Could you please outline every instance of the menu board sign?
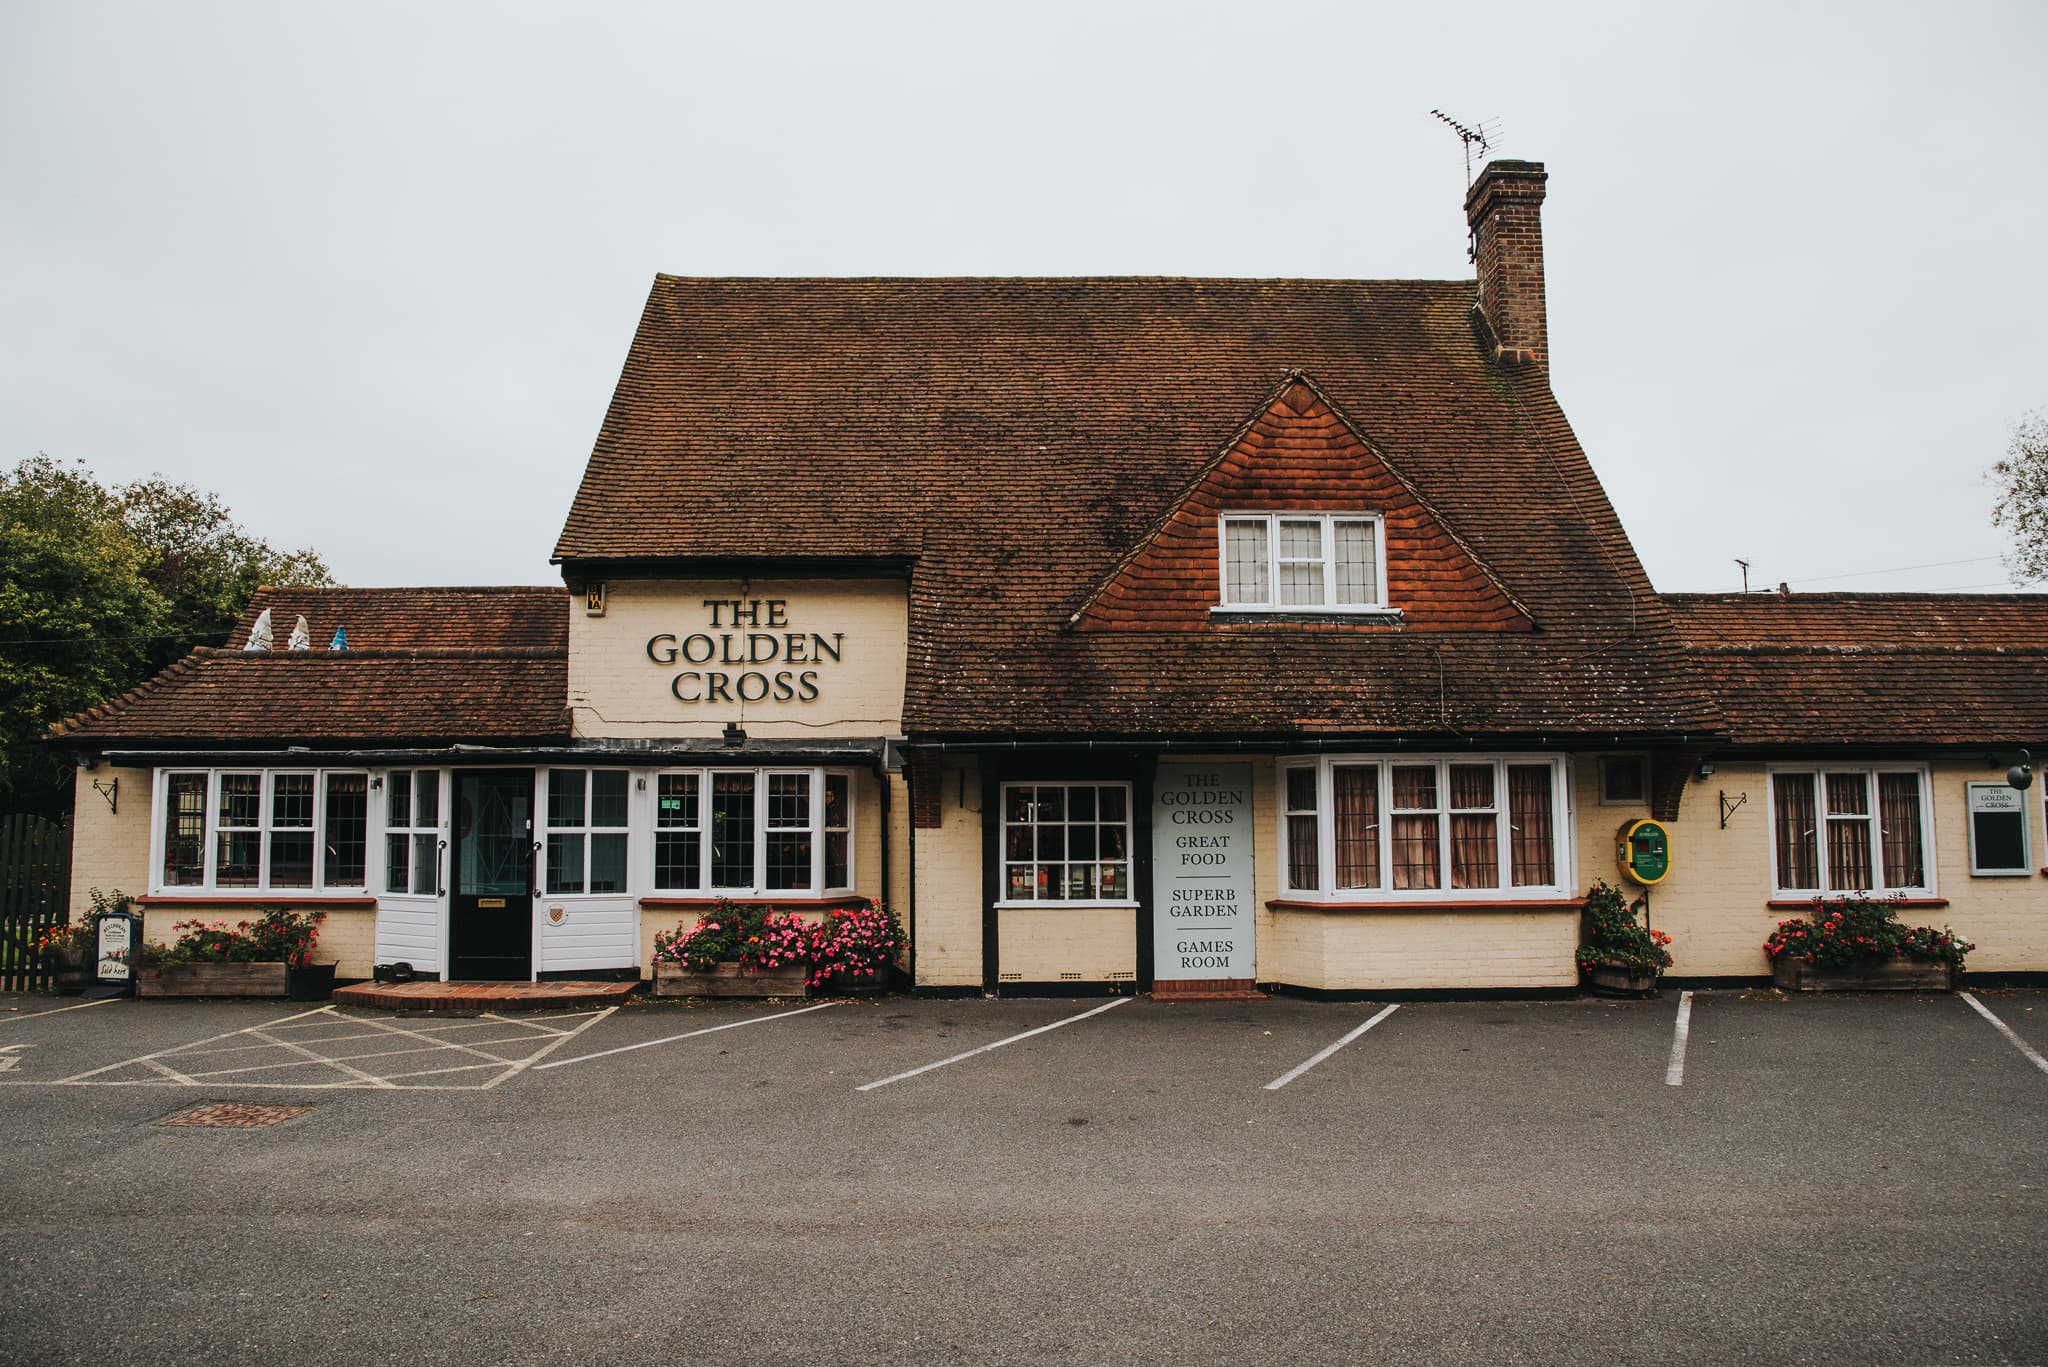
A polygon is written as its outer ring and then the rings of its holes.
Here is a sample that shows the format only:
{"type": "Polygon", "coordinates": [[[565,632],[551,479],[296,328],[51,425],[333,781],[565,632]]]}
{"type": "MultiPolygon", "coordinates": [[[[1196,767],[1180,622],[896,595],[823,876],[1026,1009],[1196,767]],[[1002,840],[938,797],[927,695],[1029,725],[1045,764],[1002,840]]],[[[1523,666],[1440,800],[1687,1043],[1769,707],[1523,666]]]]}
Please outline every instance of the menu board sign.
{"type": "Polygon", "coordinates": [[[1255,979],[1253,814],[1251,765],[1243,763],[1202,764],[1164,763],[1159,766],[1153,799],[1154,929],[1154,978],[1164,980],[1255,979]]]}

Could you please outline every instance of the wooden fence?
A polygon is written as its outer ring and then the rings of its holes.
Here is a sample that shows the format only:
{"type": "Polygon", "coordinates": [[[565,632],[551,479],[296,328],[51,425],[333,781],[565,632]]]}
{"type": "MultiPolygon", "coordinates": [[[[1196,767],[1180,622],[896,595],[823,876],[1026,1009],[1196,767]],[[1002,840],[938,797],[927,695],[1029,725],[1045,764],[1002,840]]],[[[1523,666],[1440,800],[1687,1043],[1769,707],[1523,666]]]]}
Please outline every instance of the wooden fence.
{"type": "Polygon", "coordinates": [[[67,922],[71,834],[69,822],[56,822],[26,814],[0,817],[0,991],[45,990],[51,986],[51,974],[36,954],[34,944],[38,932],[67,922]]]}

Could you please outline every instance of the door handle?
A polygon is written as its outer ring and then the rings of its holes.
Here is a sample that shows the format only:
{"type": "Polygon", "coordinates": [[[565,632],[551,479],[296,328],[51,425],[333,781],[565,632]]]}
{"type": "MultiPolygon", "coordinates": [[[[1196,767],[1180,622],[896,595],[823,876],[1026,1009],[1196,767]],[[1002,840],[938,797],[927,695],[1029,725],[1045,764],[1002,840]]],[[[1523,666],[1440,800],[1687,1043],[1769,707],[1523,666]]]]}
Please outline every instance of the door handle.
{"type": "Polygon", "coordinates": [[[535,839],[531,845],[531,853],[529,865],[529,896],[537,894],[540,885],[539,874],[540,855],[542,848],[542,841],[535,839]]]}
{"type": "Polygon", "coordinates": [[[446,879],[446,852],[448,848],[448,843],[445,839],[437,842],[436,867],[436,897],[443,897],[447,896],[446,879]]]}

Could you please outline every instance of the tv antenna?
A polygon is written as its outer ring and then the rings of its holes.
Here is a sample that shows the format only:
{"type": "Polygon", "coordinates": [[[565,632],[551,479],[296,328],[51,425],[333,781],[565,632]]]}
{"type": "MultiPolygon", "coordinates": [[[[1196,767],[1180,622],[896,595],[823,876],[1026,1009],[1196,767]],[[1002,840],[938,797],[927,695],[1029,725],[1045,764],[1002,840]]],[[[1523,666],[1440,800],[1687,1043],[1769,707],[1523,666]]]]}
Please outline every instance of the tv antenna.
{"type": "Polygon", "coordinates": [[[1736,557],[1733,562],[1739,566],[1742,574],[1742,593],[1747,594],[1749,590],[1748,583],[1748,573],[1752,562],[1736,557]]]}
{"type": "Polygon", "coordinates": [[[1471,184],[1473,156],[1475,147],[1483,159],[1499,143],[1501,136],[1498,118],[1476,122],[1469,126],[1454,119],[1439,109],[1432,109],[1430,113],[1458,134],[1464,146],[1465,162],[1468,190],[1471,184]]]}

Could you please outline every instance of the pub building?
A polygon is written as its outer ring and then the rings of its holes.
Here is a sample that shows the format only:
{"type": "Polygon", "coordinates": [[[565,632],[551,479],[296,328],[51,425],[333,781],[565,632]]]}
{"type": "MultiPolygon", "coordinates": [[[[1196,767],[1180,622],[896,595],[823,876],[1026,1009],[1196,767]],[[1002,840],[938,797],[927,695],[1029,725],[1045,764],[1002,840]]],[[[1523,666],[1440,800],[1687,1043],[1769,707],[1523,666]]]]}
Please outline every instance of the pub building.
{"type": "Polygon", "coordinates": [[[805,912],[881,898],[910,930],[909,978],[922,991],[1377,992],[1570,988],[1584,890],[1617,873],[1617,834],[1652,817],[1670,834],[1650,908],[1686,979],[1760,979],[1771,926],[1820,898],[1868,890],[1976,941],[1973,972],[2048,970],[2041,793],[2006,781],[2048,750],[2048,600],[2032,595],[1658,594],[1549,387],[1538,163],[1489,165],[1466,199],[1476,280],[656,279],[558,544],[559,588],[263,589],[224,648],[198,650],[130,694],[52,729],[79,756],[73,914],[94,887],[140,894],[148,935],[259,904],[326,908],[322,943],[346,980],[404,963],[421,978],[508,980],[644,976],[654,935],[728,898],[805,912]]]}

